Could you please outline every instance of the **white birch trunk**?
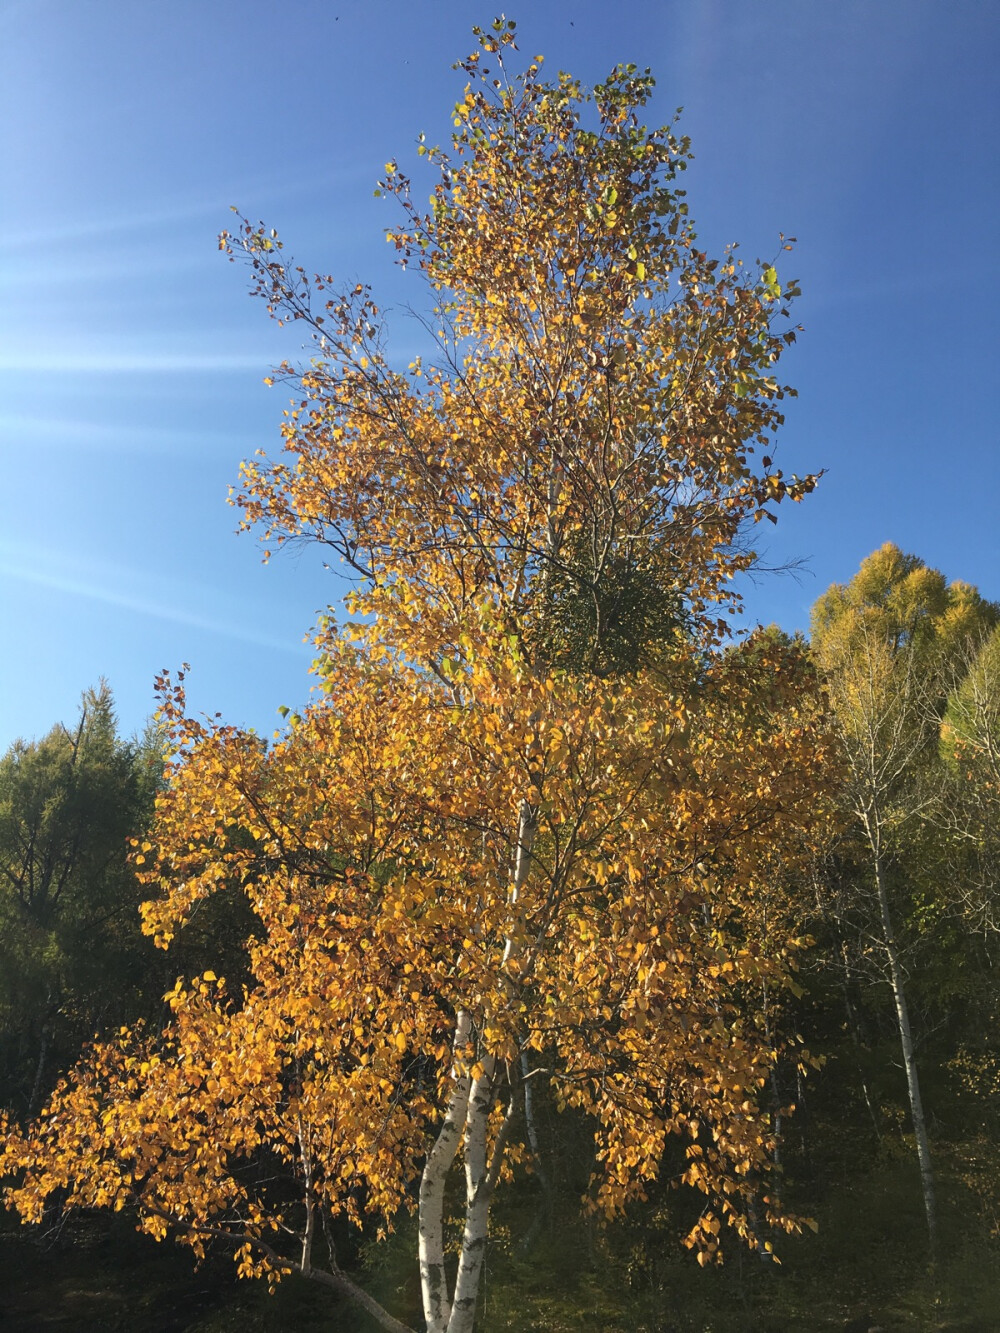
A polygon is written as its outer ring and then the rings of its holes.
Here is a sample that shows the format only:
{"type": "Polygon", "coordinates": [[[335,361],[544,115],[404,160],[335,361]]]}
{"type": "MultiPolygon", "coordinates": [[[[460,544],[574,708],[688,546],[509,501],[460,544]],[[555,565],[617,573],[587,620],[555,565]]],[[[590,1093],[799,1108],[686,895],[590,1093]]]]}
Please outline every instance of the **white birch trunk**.
{"type": "MultiPolygon", "coordinates": [[[[502,1161],[506,1136],[513,1114],[513,1100],[494,1149],[492,1163],[487,1161],[489,1119],[496,1093],[497,1071],[495,1058],[486,1052],[482,1057],[483,1073],[474,1083],[468,1104],[464,1149],[466,1180],[466,1215],[451,1317],[446,1333],[472,1333],[486,1250],[490,1204],[502,1161]]],[[[509,904],[515,909],[529,874],[536,823],[536,812],[526,800],[519,809],[517,839],[509,904]]],[[[517,920],[505,941],[503,960],[505,966],[519,948],[517,920]]]]}
{"type": "Polygon", "coordinates": [[[489,1117],[494,1098],[495,1062],[491,1056],[484,1060],[484,1073],[474,1083],[468,1106],[464,1144],[466,1187],[466,1215],[451,1317],[447,1327],[447,1333],[472,1333],[473,1325],[487,1242],[489,1207],[492,1193],[487,1174],[487,1136],[489,1117]]]}
{"type": "Polygon", "coordinates": [[[933,1261],[936,1253],[936,1204],[934,1180],[925,1117],[923,1109],[915,1053],[910,1026],[904,982],[897,949],[884,878],[881,856],[875,851],[874,868],[883,932],[883,941],[889,964],[891,984],[896,1010],[919,1166],[931,1256],[933,1261]]]}
{"type": "MultiPolygon", "coordinates": [[[[424,1167],[419,1194],[419,1258],[422,1296],[427,1333],[447,1333],[451,1314],[451,1305],[444,1262],[443,1208],[446,1179],[459,1147],[466,1124],[471,1084],[470,1074],[455,1070],[453,1087],[443,1123],[424,1167]]],[[[458,1015],[452,1053],[456,1059],[470,1039],[472,1027],[469,1013],[461,1010],[458,1015]]]]}
{"type": "MultiPolygon", "coordinates": [[[[514,1113],[513,1098],[494,1148],[492,1160],[488,1162],[488,1131],[490,1114],[498,1088],[496,1058],[486,1051],[481,1055],[482,1073],[474,1082],[469,1073],[456,1073],[443,1123],[424,1167],[419,1194],[419,1254],[422,1297],[427,1333],[472,1333],[485,1256],[490,1204],[501,1167],[506,1138],[514,1113]],[[466,1181],[465,1223],[454,1292],[452,1300],[444,1262],[443,1211],[446,1180],[461,1141],[463,1145],[466,1181]]],[[[515,908],[528,875],[536,821],[534,809],[525,801],[520,808],[510,901],[515,908]]],[[[452,1052],[456,1059],[473,1035],[472,1017],[467,1011],[459,1011],[452,1052]]],[[[518,947],[515,928],[505,940],[503,959],[506,964],[518,947]]]]}

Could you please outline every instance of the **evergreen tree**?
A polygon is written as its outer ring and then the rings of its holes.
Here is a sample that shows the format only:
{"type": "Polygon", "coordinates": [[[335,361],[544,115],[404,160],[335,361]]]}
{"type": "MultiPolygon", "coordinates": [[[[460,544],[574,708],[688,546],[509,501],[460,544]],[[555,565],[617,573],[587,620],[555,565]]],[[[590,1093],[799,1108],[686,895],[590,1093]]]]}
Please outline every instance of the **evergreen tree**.
{"type": "Polygon", "coordinates": [[[148,822],[160,770],[155,733],[138,742],[119,737],[111,690],[104,681],[83,695],[79,719],[72,730],[59,724],[38,742],[16,741],[0,761],[0,1100],[19,1114],[32,1113],[55,1076],[75,1059],[83,1042],[99,1031],[135,1015],[144,1000],[153,952],[140,930],[138,911],[141,892],[127,861],[128,843],[148,822]]]}

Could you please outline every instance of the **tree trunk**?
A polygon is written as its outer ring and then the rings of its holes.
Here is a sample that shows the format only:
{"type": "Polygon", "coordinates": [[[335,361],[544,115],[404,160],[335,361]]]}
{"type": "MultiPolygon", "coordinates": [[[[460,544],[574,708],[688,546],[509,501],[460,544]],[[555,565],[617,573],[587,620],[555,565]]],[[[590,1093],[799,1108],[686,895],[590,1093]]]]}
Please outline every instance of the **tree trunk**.
{"type": "Polygon", "coordinates": [[[887,954],[908,1089],[910,1107],[919,1164],[931,1256],[932,1262],[936,1256],[936,1205],[934,1181],[928,1140],[903,978],[888,901],[881,855],[874,850],[874,868],[883,932],[883,942],[887,954]]]}
{"type": "Polygon", "coordinates": [[[492,1192],[487,1166],[487,1134],[489,1117],[494,1098],[495,1061],[489,1056],[484,1062],[486,1067],[482,1076],[476,1080],[469,1100],[464,1147],[466,1183],[466,1214],[452,1312],[446,1333],[472,1333],[475,1313],[487,1242],[489,1209],[492,1192]]]}
{"type": "MultiPolygon", "coordinates": [[[[507,1113],[494,1147],[492,1160],[488,1162],[488,1130],[490,1113],[496,1097],[498,1072],[495,1056],[483,1051],[479,1061],[483,1070],[473,1082],[470,1073],[454,1074],[454,1084],[442,1126],[424,1167],[419,1194],[419,1248],[421,1287],[427,1333],[472,1333],[487,1241],[489,1210],[514,1113],[513,1091],[507,1113]],[[466,1207],[464,1231],[452,1302],[444,1263],[443,1214],[445,1183],[461,1141],[463,1145],[466,1179],[466,1207]]],[[[519,811],[510,900],[511,908],[515,908],[529,872],[536,822],[535,810],[525,801],[519,811]]],[[[466,1010],[458,1014],[452,1054],[456,1061],[473,1036],[472,1017],[466,1010]]],[[[515,950],[515,931],[506,937],[503,959],[506,965],[515,950]]]]}
{"type": "MultiPolygon", "coordinates": [[[[422,1297],[427,1333],[446,1333],[451,1315],[451,1306],[444,1262],[443,1219],[444,1192],[447,1175],[456,1155],[466,1123],[472,1081],[468,1073],[460,1074],[456,1071],[452,1090],[444,1120],[423,1170],[419,1194],[419,1257],[422,1297]]],[[[472,1027],[468,1011],[459,1011],[453,1043],[453,1057],[457,1058],[470,1039],[472,1027]]]]}
{"type": "Polygon", "coordinates": [[[41,1100],[45,1067],[49,1044],[48,1032],[43,1025],[41,1033],[38,1059],[33,1084],[28,1101],[27,1118],[30,1122],[37,1113],[41,1100]]]}
{"type": "MultiPolygon", "coordinates": [[[[490,1113],[496,1097],[497,1067],[495,1058],[487,1054],[482,1057],[483,1072],[474,1082],[468,1072],[456,1078],[445,1119],[424,1168],[419,1195],[419,1242],[421,1285],[427,1333],[472,1333],[487,1241],[489,1210],[515,1108],[513,1092],[506,1116],[494,1146],[492,1160],[488,1160],[488,1132],[490,1113]],[[465,1162],[466,1188],[465,1223],[453,1301],[450,1297],[444,1263],[443,1214],[445,1181],[462,1139],[465,1162]]],[[[460,1015],[453,1048],[456,1053],[467,1043],[473,1029],[467,1012],[460,1015]]]]}
{"type": "Polygon", "coordinates": [[[547,1221],[551,1221],[552,1207],[552,1185],[542,1155],[534,1113],[533,1085],[529,1053],[525,1049],[521,1055],[521,1072],[524,1096],[524,1108],[527,1136],[535,1164],[535,1169],[542,1191],[542,1201],[538,1212],[518,1245],[519,1253],[529,1253],[547,1221]]]}

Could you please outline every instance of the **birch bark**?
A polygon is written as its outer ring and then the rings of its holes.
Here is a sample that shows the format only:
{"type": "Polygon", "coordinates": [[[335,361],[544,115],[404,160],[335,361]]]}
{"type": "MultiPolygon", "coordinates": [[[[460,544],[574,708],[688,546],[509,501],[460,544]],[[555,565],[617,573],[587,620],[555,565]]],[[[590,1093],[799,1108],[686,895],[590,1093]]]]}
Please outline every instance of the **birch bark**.
{"type": "MultiPolygon", "coordinates": [[[[475,1034],[471,1015],[464,1010],[459,1013],[453,1045],[454,1081],[444,1120],[422,1173],[419,1197],[419,1252],[422,1298],[428,1333],[472,1333],[488,1237],[489,1211],[515,1109],[513,1095],[491,1158],[488,1162],[488,1135],[490,1114],[496,1098],[499,1071],[495,1057],[487,1051],[481,1057],[482,1073],[473,1081],[469,1072],[461,1072],[460,1055],[475,1034]],[[446,1180],[461,1142],[465,1161],[466,1191],[465,1222],[454,1291],[452,1300],[444,1260],[443,1210],[446,1180]]],[[[529,873],[536,818],[534,810],[526,800],[520,807],[509,905],[514,914],[529,873]]],[[[505,938],[503,959],[506,964],[519,946],[516,923],[505,938]]]]}
{"type": "Polygon", "coordinates": [[[903,975],[890,911],[881,855],[873,846],[874,869],[883,933],[883,940],[889,965],[891,983],[896,1011],[919,1167],[931,1256],[933,1261],[936,1254],[936,1201],[934,1179],[925,1117],[922,1102],[916,1058],[910,1023],[903,975]]]}
{"type": "Polygon", "coordinates": [[[453,1045],[453,1087],[442,1125],[423,1170],[419,1195],[419,1258],[422,1297],[427,1333],[447,1333],[451,1316],[451,1305],[444,1261],[443,1210],[445,1183],[461,1142],[466,1122],[472,1080],[468,1072],[461,1072],[458,1061],[473,1032],[470,1014],[463,1010],[458,1014],[453,1045]]]}
{"type": "Polygon", "coordinates": [[[452,1312],[446,1333],[471,1333],[473,1325],[487,1242],[489,1209],[491,1194],[487,1174],[487,1134],[489,1117],[494,1098],[496,1063],[492,1057],[487,1057],[483,1075],[475,1081],[469,1103],[464,1144],[466,1184],[466,1214],[452,1312]]]}

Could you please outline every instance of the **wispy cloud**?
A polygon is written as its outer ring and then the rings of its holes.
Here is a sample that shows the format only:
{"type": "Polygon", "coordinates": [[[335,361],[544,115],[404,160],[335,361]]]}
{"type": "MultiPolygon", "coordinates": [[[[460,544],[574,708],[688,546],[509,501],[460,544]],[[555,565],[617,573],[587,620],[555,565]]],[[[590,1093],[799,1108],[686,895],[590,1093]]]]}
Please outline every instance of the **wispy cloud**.
{"type": "Polygon", "coordinates": [[[26,560],[16,561],[0,557],[0,578],[8,578],[109,605],[159,620],[183,625],[256,646],[304,657],[308,650],[302,643],[258,632],[245,626],[213,616],[205,616],[160,600],[137,596],[92,579],[79,578],[63,573],[47,572],[35,567],[26,560]]]}
{"type": "Polygon", "coordinates": [[[102,422],[80,417],[56,417],[0,412],[0,446],[29,445],[34,449],[113,452],[150,454],[190,449],[204,450],[209,447],[223,447],[235,457],[248,450],[246,433],[150,425],[144,422],[124,424],[102,422]]]}
{"type": "Polygon", "coordinates": [[[0,247],[5,252],[14,249],[38,249],[49,253],[52,246],[84,244],[92,240],[105,241],[124,235],[148,235],[159,230],[175,231],[182,224],[205,222],[207,234],[212,236],[234,224],[233,204],[253,217],[279,204],[285,212],[290,202],[313,198],[321,200],[332,187],[343,187],[361,183],[373,185],[378,172],[370,163],[359,163],[303,174],[236,178],[192,192],[186,200],[148,198],[147,206],[131,213],[111,212],[84,218],[67,215],[64,219],[0,234],[0,247]]]}
{"type": "Polygon", "coordinates": [[[13,349],[0,349],[0,372],[23,373],[70,373],[103,374],[159,373],[166,374],[208,372],[212,373],[258,371],[265,374],[270,366],[282,358],[262,352],[250,354],[227,354],[209,353],[202,355],[186,352],[155,352],[147,353],[109,350],[104,352],[20,351],[13,349]]]}

